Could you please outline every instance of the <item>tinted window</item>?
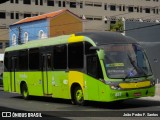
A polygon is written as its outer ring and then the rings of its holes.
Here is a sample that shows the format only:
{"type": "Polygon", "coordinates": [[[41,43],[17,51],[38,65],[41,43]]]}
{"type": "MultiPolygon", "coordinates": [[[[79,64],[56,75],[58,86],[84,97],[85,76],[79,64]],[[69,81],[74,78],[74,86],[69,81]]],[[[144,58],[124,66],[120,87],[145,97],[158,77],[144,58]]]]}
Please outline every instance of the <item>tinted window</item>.
{"type": "Polygon", "coordinates": [[[103,78],[102,70],[100,64],[100,62],[97,55],[91,55],[87,56],[87,74],[93,77],[98,78],[103,78]]]}
{"type": "Polygon", "coordinates": [[[96,50],[91,50],[90,48],[94,45],[89,44],[91,43],[85,42],[85,53],[86,55],[91,54],[95,54],[96,52],[96,50]]]}
{"type": "Polygon", "coordinates": [[[84,59],[84,56],[83,43],[72,43],[74,44],[69,44],[68,47],[68,67],[72,69],[73,68],[83,68],[84,61],[83,63],[84,59]]]}
{"type": "Polygon", "coordinates": [[[9,71],[9,53],[5,53],[4,58],[4,71],[9,71]]]}
{"type": "Polygon", "coordinates": [[[39,59],[39,49],[37,48],[33,48],[35,49],[30,49],[29,52],[29,66],[30,70],[39,70],[39,62],[40,64],[39,59]]]}
{"type": "Polygon", "coordinates": [[[20,51],[19,52],[19,70],[28,70],[28,50],[22,50],[20,51]]]}
{"type": "Polygon", "coordinates": [[[67,67],[67,49],[66,45],[58,45],[60,46],[55,46],[53,52],[54,50],[53,54],[55,55],[53,55],[54,61],[53,59],[54,63],[53,66],[54,64],[54,69],[66,69],[67,67]]]}

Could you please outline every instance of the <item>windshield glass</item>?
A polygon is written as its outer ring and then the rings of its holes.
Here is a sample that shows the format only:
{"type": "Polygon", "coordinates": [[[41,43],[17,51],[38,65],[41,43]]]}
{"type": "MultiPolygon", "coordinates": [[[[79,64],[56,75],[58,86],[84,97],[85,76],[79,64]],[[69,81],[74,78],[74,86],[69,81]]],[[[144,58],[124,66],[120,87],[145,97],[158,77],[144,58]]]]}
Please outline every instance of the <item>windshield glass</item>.
{"type": "Polygon", "coordinates": [[[143,50],[139,45],[135,44],[110,44],[108,45],[104,45],[100,46],[104,49],[105,55],[105,59],[104,59],[107,75],[110,78],[123,78],[140,77],[149,75],[153,75],[152,74],[149,63],[145,54],[143,50]]]}

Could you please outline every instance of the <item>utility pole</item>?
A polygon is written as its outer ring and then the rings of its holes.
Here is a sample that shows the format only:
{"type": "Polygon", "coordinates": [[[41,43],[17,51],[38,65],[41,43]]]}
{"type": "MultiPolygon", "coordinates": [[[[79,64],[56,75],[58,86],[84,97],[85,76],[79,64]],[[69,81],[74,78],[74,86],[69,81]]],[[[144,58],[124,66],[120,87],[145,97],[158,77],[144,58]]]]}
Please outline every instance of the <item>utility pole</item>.
{"type": "Polygon", "coordinates": [[[21,44],[21,29],[22,28],[18,27],[18,44],[21,44]]]}

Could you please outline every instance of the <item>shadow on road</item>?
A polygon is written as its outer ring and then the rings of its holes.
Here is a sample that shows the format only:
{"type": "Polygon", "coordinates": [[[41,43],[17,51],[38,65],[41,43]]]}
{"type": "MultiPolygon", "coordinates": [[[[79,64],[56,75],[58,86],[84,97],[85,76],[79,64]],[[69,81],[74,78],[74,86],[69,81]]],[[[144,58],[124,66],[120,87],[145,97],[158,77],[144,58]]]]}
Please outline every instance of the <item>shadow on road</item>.
{"type": "MultiPolygon", "coordinates": [[[[131,99],[121,102],[108,102],[110,103],[104,102],[100,102],[86,101],[85,107],[86,106],[90,108],[105,109],[121,110],[123,110],[133,108],[149,107],[156,106],[160,106],[160,101],[156,100],[146,99],[131,99]]],[[[71,104],[72,107],[71,101],[69,100],[55,98],[47,97],[37,97],[33,96],[28,100],[33,101],[38,101],[50,103],[63,104],[71,104]]],[[[11,98],[20,99],[24,99],[20,96],[16,96],[14,97],[11,98]]]]}

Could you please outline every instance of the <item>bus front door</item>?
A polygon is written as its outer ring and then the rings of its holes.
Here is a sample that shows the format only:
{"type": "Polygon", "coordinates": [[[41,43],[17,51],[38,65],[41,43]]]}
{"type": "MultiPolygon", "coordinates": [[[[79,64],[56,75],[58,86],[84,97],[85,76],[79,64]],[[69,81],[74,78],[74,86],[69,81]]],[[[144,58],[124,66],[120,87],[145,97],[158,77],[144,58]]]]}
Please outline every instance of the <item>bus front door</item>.
{"type": "Polygon", "coordinates": [[[52,73],[53,75],[52,70],[51,68],[52,64],[51,54],[42,54],[42,84],[44,95],[48,95],[52,94],[52,73]]]}
{"type": "Polygon", "coordinates": [[[11,66],[10,79],[10,88],[12,92],[16,92],[16,73],[15,75],[17,62],[17,57],[12,57],[11,60],[11,66]]]}

